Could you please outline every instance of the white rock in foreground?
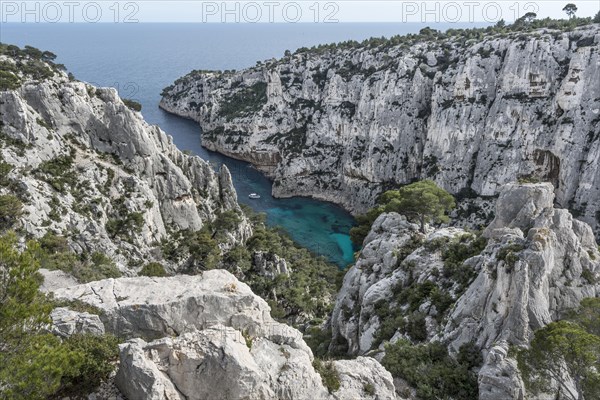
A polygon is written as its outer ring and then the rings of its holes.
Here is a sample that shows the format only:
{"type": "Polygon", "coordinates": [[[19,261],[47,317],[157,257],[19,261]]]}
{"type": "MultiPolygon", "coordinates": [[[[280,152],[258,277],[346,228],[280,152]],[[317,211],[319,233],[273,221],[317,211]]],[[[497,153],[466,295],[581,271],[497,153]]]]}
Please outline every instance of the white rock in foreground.
{"type": "Polygon", "coordinates": [[[272,320],[268,304],[226,270],[212,270],[196,276],[179,276],[164,278],[143,277],[111,279],[55,290],[54,295],[57,299],[78,300],[103,310],[102,319],[108,333],[135,338],[121,345],[120,367],[116,379],[117,386],[128,399],[175,400],[212,399],[327,399],[346,400],[367,398],[396,399],[392,376],[375,359],[365,358],[333,362],[340,376],[340,390],[330,394],[312,365],[313,356],[298,330],[272,320]],[[367,386],[375,388],[374,397],[364,392],[367,386]]]}

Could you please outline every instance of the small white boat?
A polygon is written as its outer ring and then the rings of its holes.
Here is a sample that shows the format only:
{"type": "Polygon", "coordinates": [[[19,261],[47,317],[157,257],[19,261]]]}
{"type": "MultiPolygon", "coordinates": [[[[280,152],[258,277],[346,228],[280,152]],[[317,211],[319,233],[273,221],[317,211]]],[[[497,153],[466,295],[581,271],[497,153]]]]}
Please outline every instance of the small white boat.
{"type": "Polygon", "coordinates": [[[256,193],[250,193],[248,197],[252,199],[260,199],[261,196],[256,193]]]}

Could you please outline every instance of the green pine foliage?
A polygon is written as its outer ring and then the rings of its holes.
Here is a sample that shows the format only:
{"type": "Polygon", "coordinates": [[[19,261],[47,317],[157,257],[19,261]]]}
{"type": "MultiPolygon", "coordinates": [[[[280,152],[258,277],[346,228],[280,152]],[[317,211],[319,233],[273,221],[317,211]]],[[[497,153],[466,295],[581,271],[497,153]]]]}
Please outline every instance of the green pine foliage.
{"type": "Polygon", "coordinates": [[[350,234],[352,241],[357,245],[361,245],[376,218],[383,213],[388,212],[397,212],[406,216],[411,220],[420,224],[421,232],[425,231],[425,223],[432,222],[438,223],[447,222],[449,219],[447,213],[455,207],[455,200],[450,194],[437,186],[432,180],[423,180],[403,187],[398,190],[391,190],[384,193],[378,198],[378,205],[370,210],[365,214],[357,217],[358,226],[352,228],[350,234]]]}
{"type": "Polygon", "coordinates": [[[147,264],[146,264],[139,273],[139,275],[143,276],[154,277],[163,277],[168,276],[168,275],[163,265],[157,262],[152,262],[147,264]]]}
{"type": "Polygon", "coordinates": [[[134,100],[130,99],[122,99],[123,103],[130,109],[134,111],[140,112],[142,109],[142,105],[138,102],[134,100]]]}
{"type": "Polygon", "coordinates": [[[21,84],[23,79],[44,80],[50,78],[58,71],[64,69],[63,65],[54,63],[56,55],[48,51],[42,51],[30,46],[26,46],[22,49],[17,46],[0,43],[0,55],[6,55],[12,58],[15,62],[7,61],[0,61],[0,91],[11,90],[17,89],[21,84]]]}
{"type": "Polygon", "coordinates": [[[417,398],[421,400],[460,399],[478,399],[478,389],[476,368],[481,364],[482,358],[478,349],[471,342],[460,347],[458,356],[454,359],[448,353],[446,346],[439,342],[434,342],[426,344],[413,345],[404,339],[386,347],[386,354],[382,360],[382,365],[395,377],[401,378],[416,389],[417,398]]]}
{"type": "Polygon", "coordinates": [[[320,375],[324,386],[328,389],[329,393],[333,393],[340,389],[340,385],[339,374],[332,361],[323,361],[319,359],[314,359],[313,366],[320,375]]]}
{"type": "Polygon", "coordinates": [[[90,254],[84,253],[77,255],[69,249],[67,239],[61,236],[48,232],[44,237],[40,239],[37,250],[37,259],[41,267],[50,270],[61,270],[71,275],[81,283],[85,283],[110,278],[117,278],[122,275],[113,261],[103,253],[95,252],[90,254]]]}
{"type": "Polygon", "coordinates": [[[528,390],[535,394],[546,393],[551,393],[556,390],[552,382],[558,383],[560,393],[569,398],[575,400],[583,398],[587,399],[600,398],[600,298],[590,298],[582,300],[579,308],[566,315],[567,319],[551,323],[536,331],[529,347],[517,349],[516,354],[518,365],[528,390]],[[565,383],[564,374],[566,373],[571,377],[575,385],[575,390],[565,383]]]}
{"type": "Polygon", "coordinates": [[[82,397],[98,386],[102,380],[107,379],[114,366],[118,351],[116,338],[109,336],[78,335],[62,340],[48,333],[46,328],[50,321],[50,313],[54,305],[39,289],[42,278],[38,271],[40,264],[39,258],[41,250],[40,244],[30,241],[22,252],[17,249],[17,238],[15,234],[9,233],[0,237],[0,348],[0,398],[15,400],[34,400],[65,396],[82,397]]]}

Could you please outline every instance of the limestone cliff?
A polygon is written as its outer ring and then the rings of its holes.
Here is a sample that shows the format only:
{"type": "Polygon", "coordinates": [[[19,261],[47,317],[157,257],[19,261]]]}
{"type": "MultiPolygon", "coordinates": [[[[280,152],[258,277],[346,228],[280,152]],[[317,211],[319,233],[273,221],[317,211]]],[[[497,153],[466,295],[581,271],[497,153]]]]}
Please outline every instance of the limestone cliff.
{"type": "Polygon", "coordinates": [[[594,24],[566,32],[547,29],[525,33],[480,34],[476,39],[452,36],[400,40],[400,44],[380,40],[372,46],[340,45],[312,51],[305,50],[237,72],[192,72],[164,90],[161,108],[198,121],[203,130],[202,142],[207,148],[254,163],[274,179],[273,192],[275,196],[307,195],[335,202],[354,212],[365,212],[384,188],[430,177],[451,193],[465,195],[496,196],[504,185],[521,177],[532,177],[554,183],[558,206],[572,210],[581,219],[598,229],[600,224],[600,27],[594,24]]]}
{"type": "MultiPolygon", "coordinates": [[[[155,260],[157,246],[174,232],[183,229],[198,230],[222,212],[230,210],[242,215],[228,170],[224,166],[218,174],[202,159],[183,154],[174,145],[171,137],[157,127],[147,124],[139,113],[129,108],[112,88],[98,88],[69,78],[66,73],[44,63],[39,67],[53,73],[44,79],[37,79],[23,72],[18,72],[21,82],[15,89],[0,91],[1,158],[9,170],[4,179],[2,194],[17,193],[24,205],[21,227],[36,238],[52,232],[66,236],[72,249],[79,253],[99,252],[110,257],[124,273],[132,273],[145,262],[155,260]]],[[[250,224],[243,219],[239,228],[230,235],[229,244],[242,242],[251,235],[250,224]]],[[[26,57],[15,58],[0,54],[0,63],[26,70],[22,65],[37,62],[26,57]]]]}
{"type": "Polygon", "coordinates": [[[428,234],[421,234],[417,226],[395,213],[381,215],[374,223],[355,266],[347,272],[336,302],[331,321],[333,333],[332,350],[356,354],[382,355],[382,342],[407,338],[415,342],[443,341],[453,354],[465,343],[471,342],[482,351],[484,362],[479,372],[479,391],[481,399],[506,399],[523,398],[525,392],[513,359],[508,356],[509,345],[528,345],[535,330],[561,318],[567,310],[575,309],[583,297],[600,297],[600,253],[590,226],[573,218],[567,210],[554,208],[553,186],[548,183],[538,184],[510,184],[503,189],[496,205],[496,217],[480,237],[456,228],[429,229],[428,234]]]}

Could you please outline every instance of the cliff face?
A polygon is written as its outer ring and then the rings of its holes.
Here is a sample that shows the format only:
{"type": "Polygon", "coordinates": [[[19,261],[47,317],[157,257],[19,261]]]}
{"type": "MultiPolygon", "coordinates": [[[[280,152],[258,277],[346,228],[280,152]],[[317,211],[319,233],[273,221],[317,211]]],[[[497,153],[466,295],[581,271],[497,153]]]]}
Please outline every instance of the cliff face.
{"type": "Polygon", "coordinates": [[[590,226],[573,218],[567,210],[553,208],[553,189],[550,183],[539,184],[509,185],[501,192],[496,207],[496,217],[479,239],[458,228],[431,229],[423,236],[415,224],[408,223],[404,217],[394,213],[382,214],[375,222],[356,263],[346,274],[336,302],[331,321],[333,336],[332,349],[350,354],[381,354],[383,341],[407,338],[417,342],[442,341],[453,354],[460,346],[471,341],[482,351],[484,361],[479,373],[479,392],[482,399],[523,398],[525,391],[514,360],[508,356],[509,345],[527,345],[536,330],[562,317],[566,311],[577,307],[582,298],[600,296],[600,253],[590,226]]]}
{"type": "Polygon", "coordinates": [[[274,179],[273,194],[277,196],[308,195],[338,203],[354,212],[364,212],[384,188],[416,179],[431,178],[453,193],[495,196],[507,182],[529,176],[554,183],[558,205],[575,211],[576,215],[596,228],[600,223],[600,29],[597,23],[565,33],[547,30],[524,34],[495,35],[478,41],[447,39],[406,45],[328,49],[319,53],[303,51],[238,72],[192,72],[165,89],[161,108],[198,121],[203,129],[202,141],[205,147],[257,164],[274,179]]]}
{"type": "MultiPolygon", "coordinates": [[[[101,252],[114,260],[122,272],[129,273],[128,268],[153,260],[153,253],[161,241],[170,239],[171,232],[183,229],[198,230],[216,218],[219,213],[229,210],[241,213],[228,170],[224,167],[218,174],[202,159],[185,155],[176,148],[171,138],[156,126],[149,126],[139,113],[128,108],[118,96],[115,89],[97,88],[82,82],[71,81],[64,72],[56,71],[52,77],[40,80],[22,74],[20,86],[14,90],[0,91],[0,111],[2,139],[1,157],[10,170],[4,178],[13,184],[3,184],[2,194],[18,192],[25,210],[20,222],[23,229],[35,237],[42,237],[47,231],[67,236],[71,248],[78,252],[101,252]]],[[[230,233],[229,244],[241,243],[251,235],[251,226],[243,219],[238,229],[230,233]]],[[[12,58],[0,55],[0,61],[9,65],[17,63],[12,58]]]]}

